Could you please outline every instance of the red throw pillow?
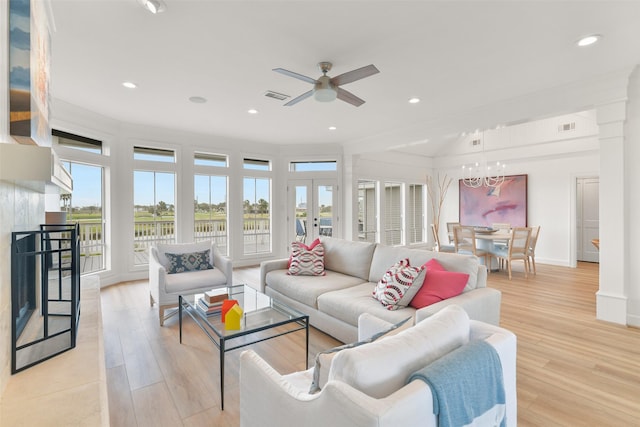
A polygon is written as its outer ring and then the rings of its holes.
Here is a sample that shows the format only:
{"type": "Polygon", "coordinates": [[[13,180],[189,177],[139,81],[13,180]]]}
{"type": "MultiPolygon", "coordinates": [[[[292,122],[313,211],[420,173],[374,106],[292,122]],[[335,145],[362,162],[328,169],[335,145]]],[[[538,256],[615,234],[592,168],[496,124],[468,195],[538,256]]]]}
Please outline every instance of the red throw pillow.
{"type": "MultiPolygon", "coordinates": [[[[293,242],[300,245],[300,247],[308,251],[312,250],[316,246],[320,243],[320,239],[316,238],[308,247],[302,243],[297,242],[293,242]]],[[[291,265],[293,254],[290,254],[289,261],[288,259],[287,269],[289,269],[291,265]]]]}
{"type": "Polygon", "coordinates": [[[422,308],[451,297],[461,294],[469,279],[469,275],[465,273],[446,271],[436,259],[432,259],[425,264],[427,270],[423,284],[411,301],[410,306],[417,309],[422,308]]]}

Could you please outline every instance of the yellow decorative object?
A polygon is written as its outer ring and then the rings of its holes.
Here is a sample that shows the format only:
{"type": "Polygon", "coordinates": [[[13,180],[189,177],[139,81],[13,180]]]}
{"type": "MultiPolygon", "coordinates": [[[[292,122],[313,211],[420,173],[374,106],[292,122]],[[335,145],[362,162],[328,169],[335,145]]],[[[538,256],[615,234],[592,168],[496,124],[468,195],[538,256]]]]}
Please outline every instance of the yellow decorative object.
{"type": "Polygon", "coordinates": [[[241,307],[237,303],[226,313],[225,320],[225,325],[226,329],[231,330],[237,330],[241,329],[241,322],[243,311],[241,307]]]}

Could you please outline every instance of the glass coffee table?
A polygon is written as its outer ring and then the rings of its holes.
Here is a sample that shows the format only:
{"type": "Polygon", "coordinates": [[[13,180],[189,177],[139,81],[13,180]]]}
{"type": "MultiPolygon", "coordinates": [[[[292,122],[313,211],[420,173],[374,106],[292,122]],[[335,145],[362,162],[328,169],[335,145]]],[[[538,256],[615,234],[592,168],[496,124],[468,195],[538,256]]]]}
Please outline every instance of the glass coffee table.
{"type": "Polygon", "coordinates": [[[247,285],[234,285],[228,288],[229,299],[236,299],[243,310],[243,314],[239,330],[227,330],[222,322],[220,313],[207,316],[204,312],[197,308],[198,300],[203,294],[179,295],[179,323],[180,343],[182,343],[182,322],[184,313],[188,314],[204,332],[219,350],[220,370],[221,409],[224,410],[224,366],[225,352],[240,348],[301,330],[305,330],[306,338],[306,345],[305,364],[308,369],[309,339],[309,316],[279,302],[247,285]]]}

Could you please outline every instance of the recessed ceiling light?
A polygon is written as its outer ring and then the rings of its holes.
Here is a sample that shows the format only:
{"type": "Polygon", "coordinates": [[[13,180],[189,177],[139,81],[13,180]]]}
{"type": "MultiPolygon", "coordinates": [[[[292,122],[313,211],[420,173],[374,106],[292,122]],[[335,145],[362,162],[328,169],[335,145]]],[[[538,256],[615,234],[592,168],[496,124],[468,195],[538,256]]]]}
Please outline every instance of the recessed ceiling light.
{"type": "Polygon", "coordinates": [[[150,12],[154,14],[160,13],[166,10],[166,5],[163,0],[140,0],[141,4],[150,12]]]}
{"type": "Polygon", "coordinates": [[[188,99],[193,103],[197,103],[199,104],[206,103],[207,101],[207,99],[203,97],[197,96],[193,96],[188,99]]]}
{"type": "Polygon", "coordinates": [[[251,108],[253,109],[249,109],[247,112],[250,114],[257,114],[258,112],[258,110],[251,108]]]}
{"type": "Polygon", "coordinates": [[[577,41],[577,45],[580,47],[584,47],[592,45],[599,41],[602,37],[602,36],[598,34],[594,34],[592,35],[586,36],[582,38],[577,41]]]}
{"type": "Polygon", "coordinates": [[[408,102],[411,104],[416,104],[420,102],[420,98],[414,97],[413,97],[408,100],[408,102]]]}
{"type": "Polygon", "coordinates": [[[126,88],[131,89],[137,88],[137,85],[135,83],[128,81],[126,81],[121,84],[126,88]]]}
{"type": "Polygon", "coordinates": [[[332,131],[337,129],[337,127],[335,126],[329,126],[328,129],[332,131]]]}

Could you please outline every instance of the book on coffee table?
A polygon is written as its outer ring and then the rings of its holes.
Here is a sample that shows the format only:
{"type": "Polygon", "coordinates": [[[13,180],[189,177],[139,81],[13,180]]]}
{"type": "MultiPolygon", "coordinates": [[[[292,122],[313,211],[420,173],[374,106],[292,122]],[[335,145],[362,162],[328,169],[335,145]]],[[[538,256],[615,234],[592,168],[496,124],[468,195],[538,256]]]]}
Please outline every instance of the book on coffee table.
{"type": "Polygon", "coordinates": [[[199,311],[208,316],[221,313],[222,305],[222,301],[213,303],[207,303],[203,296],[198,299],[196,306],[199,311]]]}
{"type": "Polygon", "coordinates": [[[224,301],[226,299],[228,299],[228,292],[226,287],[222,287],[205,292],[203,299],[207,304],[212,304],[224,301]]]}

